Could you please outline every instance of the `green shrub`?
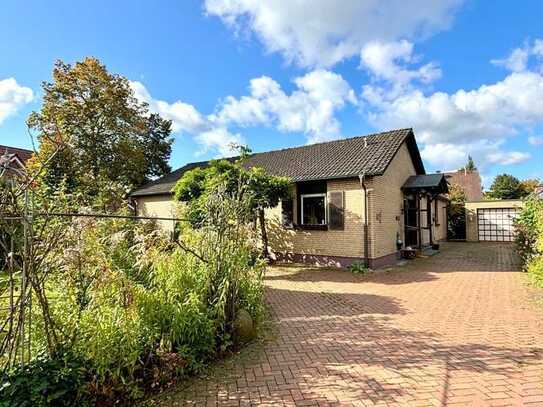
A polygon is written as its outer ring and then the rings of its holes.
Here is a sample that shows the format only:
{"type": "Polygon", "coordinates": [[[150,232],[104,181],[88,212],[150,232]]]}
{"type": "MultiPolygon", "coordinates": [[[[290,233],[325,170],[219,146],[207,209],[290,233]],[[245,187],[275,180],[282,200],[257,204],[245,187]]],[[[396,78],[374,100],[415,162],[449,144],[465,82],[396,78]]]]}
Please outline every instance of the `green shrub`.
{"type": "Polygon", "coordinates": [[[517,250],[524,265],[528,263],[533,256],[539,253],[543,253],[543,247],[538,249],[538,239],[543,240],[543,200],[535,198],[530,198],[526,200],[523,208],[515,221],[516,237],[515,241],[517,250]]]}
{"type": "Polygon", "coordinates": [[[521,258],[524,268],[528,273],[536,285],[543,287],[543,200],[534,197],[526,200],[523,208],[520,212],[515,222],[515,228],[517,233],[515,242],[516,242],[517,251],[521,258]]]}
{"type": "Polygon", "coordinates": [[[114,385],[122,383],[129,385],[133,384],[135,371],[141,366],[140,358],[150,346],[147,329],[142,323],[140,316],[135,307],[123,308],[119,306],[112,306],[102,305],[86,310],[82,315],[79,329],[79,333],[74,345],[77,352],[87,358],[94,374],[94,380],[98,385],[107,383],[114,385]]]}
{"type": "Polygon", "coordinates": [[[240,295],[239,308],[247,311],[250,315],[257,326],[263,320],[265,311],[264,300],[264,286],[262,277],[260,274],[262,273],[261,269],[264,265],[257,264],[258,267],[250,271],[250,275],[246,278],[242,279],[240,283],[240,295]]]}
{"type": "Polygon", "coordinates": [[[214,353],[215,345],[215,329],[214,324],[201,300],[195,293],[191,293],[181,302],[169,300],[168,296],[158,292],[142,292],[139,299],[140,313],[143,323],[151,334],[153,341],[161,352],[176,353],[184,360],[183,368],[178,373],[187,374],[198,372],[214,353]]]}
{"type": "MultiPolygon", "coordinates": [[[[177,243],[167,242],[151,225],[116,219],[77,218],[63,226],[66,232],[46,261],[48,277],[46,287],[49,302],[47,312],[53,322],[47,325],[41,315],[42,309],[35,307],[32,348],[34,352],[46,349],[52,354],[58,343],[85,361],[87,387],[93,398],[104,403],[129,402],[142,395],[145,387],[170,383],[180,377],[201,371],[207,363],[233,346],[236,317],[245,310],[257,324],[264,314],[263,260],[257,256],[257,235],[251,224],[252,211],[247,208],[248,193],[233,195],[219,188],[215,193],[210,193],[202,206],[202,221],[198,228],[184,227],[177,243]],[[47,329],[55,329],[55,347],[45,340],[47,329]]],[[[41,377],[34,368],[28,375],[28,381],[41,377]]]]}
{"type": "Polygon", "coordinates": [[[70,352],[64,353],[60,352],[56,357],[51,358],[44,354],[37,357],[27,365],[19,366],[8,372],[0,386],[0,406],[37,407],[46,406],[80,406],[89,405],[86,383],[87,370],[82,359],[70,352]]]}
{"type": "Polygon", "coordinates": [[[360,261],[355,261],[347,267],[348,271],[354,274],[362,274],[366,273],[370,270],[369,269],[365,264],[364,262],[360,261]]]}
{"type": "Polygon", "coordinates": [[[543,256],[538,256],[533,258],[529,262],[527,266],[527,271],[535,284],[543,289],[543,256]]]}

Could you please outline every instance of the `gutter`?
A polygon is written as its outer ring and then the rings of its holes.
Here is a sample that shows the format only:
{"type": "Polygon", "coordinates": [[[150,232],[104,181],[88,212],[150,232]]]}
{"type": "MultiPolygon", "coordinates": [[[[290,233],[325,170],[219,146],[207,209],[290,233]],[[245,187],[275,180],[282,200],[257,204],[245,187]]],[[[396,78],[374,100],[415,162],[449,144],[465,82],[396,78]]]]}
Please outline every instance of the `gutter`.
{"type": "Polygon", "coordinates": [[[369,247],[368,224],[368,203],[367,188],[365,182],[365,178],[366,176],[365,171],[359,176],[360,183],[362,188],[364,192],[364,219],[363,230],[364,252],[364,258],[365,266],[369,268],[369,247]]]}

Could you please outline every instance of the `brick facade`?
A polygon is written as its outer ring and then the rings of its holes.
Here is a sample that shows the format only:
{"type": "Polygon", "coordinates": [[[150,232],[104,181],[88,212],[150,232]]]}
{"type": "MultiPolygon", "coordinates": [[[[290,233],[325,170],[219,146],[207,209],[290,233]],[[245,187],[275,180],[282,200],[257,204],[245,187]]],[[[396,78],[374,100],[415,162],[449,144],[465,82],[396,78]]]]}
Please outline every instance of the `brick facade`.
{"type": "MultiPolygon", "coordinates": [[[[328,196],[332,191],[344,191],[345,221],[344,230],[303,230],[295,228],[284,228],[281,223],[281,205],[266,211],[266,216],[270,239],[270,247],[276,252],[303,255],[312,255],[359,258],[364,257],[363,227],[364,211],[364,199],[359,179],[348,179],[346,180],[328,180],[327,185],[327,192],[328,196]]],[[[297,205],[294,204],[294,219],[297,219],[297,205]]]]}
{"type": "Polygon", "coordinates": [[[410,155],[405,144],[403,144],[385,172],[383,176],[373,177],[367,182],[368,187],[370,238],[370,258],[377,258],[386,256],[392,253],[396,252],[396,243],[398,233],[402,240],[404,239],[403,218],[402,209],[404,196],[401,188],[409,176],[416,174],[410,155]]]}
{"type": "MultiPolygon", "coordinates": [[[[297,227],[283,227],[282,221],[281,205],[266,210],[266,216],[271,253],[276,259],[298,260],[326,265],[344,266],[365,258],[364,247],[364,225],[365,203],[364,194],[359,178],[326,180],[327,201],[332,192],[340,191],[344,192],[344,226],[342,230],[310,230],[297,227]]],[[[404,238],[403,192],[401,188],[409,176],[415,175],[416,171],[407,146],[403,143],[382,176],[367,177],[365,182],[367,189],[368,215],[368,255],[371,266],[378,267],[395,262],[397,250],[396,244],[398,236],[403,242],[404,238]]],[[[170,194],[136,197],[138,214],[142,216],[175,217],[177,213],[177,206],[172,202],[170,194]]],[[[438,225],[433,221],[433,241],[446,239],[446,200],[439,200],[438,205],[438,225]]],[[[159,226],[169,232],[173,232],[174,221],[158,221],[159,226]]],[[[298,219],[298,205],[294,201],[293,210],[293,218],[298,219]]],[[[429,243],[429,233],[426,229],[423,233],[423,243],[429,243]]],[[[426,217],[422,215],[422,224],[426,226],[426,217]]],[[[432,204],[432,220],[435,216],[433,203],[432,204]]],[[[296,197],[296,186],[294,186],[294,197],[296,197]]],[[[420,204],[425,205],[424,198],[420,204]]]]}
{"type": "MultiPolygon", "coordinates": [[[[279,259],[302,260],[309,263],[328,265],[344,266],[358,260],[364,259],[364,193],[358,178],[342,180],[327,180],[327,196],[333,191],[344,191],[345,221],[344,230],[306,230],[298,228],[286,228],[281,225],[281,205],[266,211],[266,216],[270,237],[270,246],[275,256],[279,259]]],[[[396,260],[396,243],[398,236],[404,241],[403,194],[401,188],[409,176],[416,174],[409,152],[405,144],[403,144],[383,175],[375,177],[368,177],[365,182],[368,195],[368,228],[370,265],[379,267],[392,263],[396,260]]],[[[446,200],[438,200],[438,225],[432,222],[433,241],[446,239],[446,200]]],[[[423,230],[423,243],[429,243],[429,231],[423,230]]],[[[294,207],[294,219],[297,219],[297,206],[295,202],[294,207]]],[[[432,219],[435,219],[434,203],[432,203],[432,219]]],[[[422,224],[426,227],[426,217],[422,216],[422,224]]],[[[424,198],[420,204],[426,205],[424,198]]]]}

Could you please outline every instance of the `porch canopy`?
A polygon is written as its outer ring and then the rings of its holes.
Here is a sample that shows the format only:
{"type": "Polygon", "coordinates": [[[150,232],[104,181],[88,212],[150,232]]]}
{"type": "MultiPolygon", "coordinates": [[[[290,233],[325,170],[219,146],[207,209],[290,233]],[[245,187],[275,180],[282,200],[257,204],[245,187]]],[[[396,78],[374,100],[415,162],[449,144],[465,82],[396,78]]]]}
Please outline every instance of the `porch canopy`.
{"type": "Polygon", "coordinates": [[[445,193],[448,193],[448,184],[446,180],[445,175],[440,173],[435,174],[413,175],[408,178],[402,187],[403,190],[408,193],[418,192],[423,193],[427,193],[434,196],[445,193]]]}
{"type": "MultiPolygon", "coordinates": [[[[433,244],[432,225],[432,202],[436,201],[439,195],[448,193],[448,184],[444,174],[436,173],[438,174],[423,174],[410,176],[406,181],[402,187],[404,194],[404,213],[405,241],[406,246],[416,246],[421,251],[424,244],[422,231],[427,229],[429,236],[429,244],[433,244]],[[426,221],[422,223],[422,215],[425,215],[426,221]],[[424,197],[425,205],[420,204],[424,197]]],[[[437,209],[437,205],[435,205],[434,213],[437,209]]]]}

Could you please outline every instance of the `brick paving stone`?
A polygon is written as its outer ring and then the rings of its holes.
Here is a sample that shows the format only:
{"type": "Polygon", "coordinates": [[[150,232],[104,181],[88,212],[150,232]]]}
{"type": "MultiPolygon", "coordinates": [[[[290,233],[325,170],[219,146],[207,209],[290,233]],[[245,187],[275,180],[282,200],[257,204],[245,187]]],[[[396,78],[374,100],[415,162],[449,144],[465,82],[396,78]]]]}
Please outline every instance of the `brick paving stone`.
{"type": "Polygon", "coordinates": [[[266,294],[277,328],[277,337],[267,342],[260,353],[242,360],[220,375],[194,380],[188,388],[170,395],[174,405],[216,405],[315,406],[439,406],[452,405],[491,406],[524,405],[543,406],[543,311],[533,300],[534,289],[527,286],[525,277],[518,269],[518,260],[511,245],[478,243],[443,243],[440,255],[411,261],[405,266],[364,276],[355,275],[341,270],[283,267],[274,267],[266,275],[266,294]]]}

